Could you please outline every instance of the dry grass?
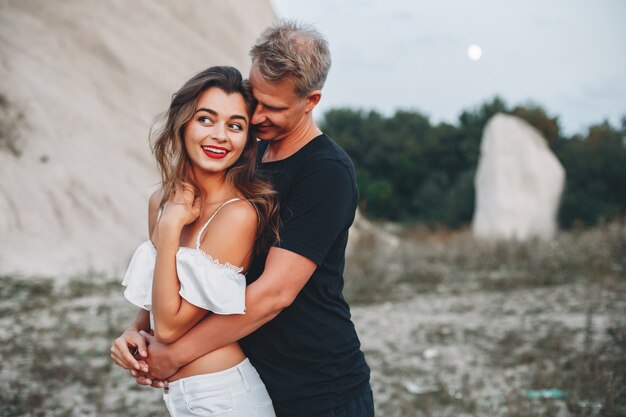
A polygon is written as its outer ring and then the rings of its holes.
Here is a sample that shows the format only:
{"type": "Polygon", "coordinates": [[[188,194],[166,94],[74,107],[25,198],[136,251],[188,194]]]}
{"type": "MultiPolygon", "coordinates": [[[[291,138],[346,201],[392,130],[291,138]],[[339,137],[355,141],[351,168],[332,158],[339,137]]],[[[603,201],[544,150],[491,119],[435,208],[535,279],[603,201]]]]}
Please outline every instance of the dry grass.
{"type": "Polygon", "coordinates": [[[396,300],[407,293],[396,288],[407,286],[422,291],[435,290],[439,287],[452,288],[460,290],[471,289],[510,291],[519,288],[547,287],[584,282],[622,291],[626,288],[626,230],[623,223],[613,223],[591,230],[579,230],[560,234],[557,239],[550,241],[533,240],[526,242],[492,242],[476,241],[468,231],[453,233],[447,231],[431,233],[422,228],[401,231],[402,244],[380,256],[383,251],[380,241],[370,234],[359,240],[346,266],[346,298],[358,304],[396,300]]]}
{"type": "MultiPolygon", "coordinates": [[[[508,243],[489,244],[476,242],[466,233],[429,233],[414,230],[402,232],[402,244],[389,250],[372,237],[361,239],[348,264],[346,290],[366,356],[371,368],[378,417],[431,416],[562,416],[626,416],[626,304],[625,229],[618,223],[591,230],[565,233],[552,242],[508,243]],[[526,399],[523,390],[558,388],[568,394],[564,399],[526,399]]],[[[50,280],[32,280],[10,277],[0,279],[0,416],[166,416],[159,391],[138,386],[109,360],[109,345],[131,319],[134,309],[123,299],[118,279],[93,276],[75,278],[62,285],[50,280]]]]}

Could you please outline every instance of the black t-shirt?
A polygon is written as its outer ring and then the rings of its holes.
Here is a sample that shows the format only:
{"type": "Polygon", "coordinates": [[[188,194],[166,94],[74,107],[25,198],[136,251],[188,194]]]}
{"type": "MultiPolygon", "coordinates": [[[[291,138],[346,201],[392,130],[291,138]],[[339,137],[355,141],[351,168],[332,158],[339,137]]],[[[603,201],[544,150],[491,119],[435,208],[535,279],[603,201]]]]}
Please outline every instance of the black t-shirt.
{"type": "MultiPolygon", "coordinates": [[[[353,164],[345,152],[326,135],[319,135],[293,155],[283,160],[259,164],[260,169],[268,175],[279,196],[281,220],[280,247],[306,257],[317,264],[317,268],[291,305],[283,310],[278,316],[241,341],[242,347],[258,371],[267,387],[278,415],[306,417],[342,405],[369,382],[370,371],[365,361],[351,317],[349,307],[342,294],[344,282],[343,277],[348,230],[354,219],[358,196],[353,164]]],[[[266,257],[257,257],[253,262],[248,275],[248,284],[261,276],[266,257]]],[[[259,146],[259,159],[263,154],[268,144],[261,142],[259,146]]]]}

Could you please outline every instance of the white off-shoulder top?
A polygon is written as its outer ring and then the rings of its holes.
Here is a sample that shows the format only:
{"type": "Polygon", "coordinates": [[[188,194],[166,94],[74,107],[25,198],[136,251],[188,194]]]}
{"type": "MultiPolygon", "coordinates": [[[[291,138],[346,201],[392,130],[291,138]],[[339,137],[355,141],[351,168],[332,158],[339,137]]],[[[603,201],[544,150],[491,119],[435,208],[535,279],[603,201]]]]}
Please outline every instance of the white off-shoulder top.
{"type": "MultiPolygon", "coordinates": [[[[223,203],[213,214],[200,231],[197,237],[195,248],[185,247],[180,247],[176,255],[176,269],[180,284],[180,296],[192,304],[217,314],[245,314],[245,293],[246,281],[245,276],[241,274],[243,268],[226,263],[221,263],[203,251],[200,247],[201,238],[206,228],[221,208],[230,203],[241,199],[236,198],[223,203]]],[[[124,296],[133,304],[150,312],[152,308],[152,285],[156,259],[156,250],[152,242],[148,240],[140,245],[136,250],[131,260],[122,283],[125,287],[124,296]]]]}

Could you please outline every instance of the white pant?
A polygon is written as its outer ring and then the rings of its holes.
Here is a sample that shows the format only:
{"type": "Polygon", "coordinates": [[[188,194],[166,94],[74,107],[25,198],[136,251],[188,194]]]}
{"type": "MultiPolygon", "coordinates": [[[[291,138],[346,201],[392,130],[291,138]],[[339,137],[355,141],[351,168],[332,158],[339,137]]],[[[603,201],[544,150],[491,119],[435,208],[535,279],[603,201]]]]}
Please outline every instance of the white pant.
{"type": "Polygon", "coordinates": [[[180,379],[169,384],[169,388],[165,390],[163,395],[167,409],[172,417],[200,416],[241,417],[275,417],[275,413],[268,393],[256,370],[249,361],[247,358],[237,365],[226,370],[208,374],[202,374],[180,379]]]}

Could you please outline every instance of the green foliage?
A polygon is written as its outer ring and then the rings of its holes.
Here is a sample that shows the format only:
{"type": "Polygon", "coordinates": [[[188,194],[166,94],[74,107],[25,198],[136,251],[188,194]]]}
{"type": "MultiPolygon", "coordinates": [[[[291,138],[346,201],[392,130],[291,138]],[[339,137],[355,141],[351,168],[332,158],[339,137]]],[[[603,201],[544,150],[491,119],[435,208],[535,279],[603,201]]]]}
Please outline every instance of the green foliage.
{"type": "Polygon", "coordinates": [[[626,153],[625,144],[626,132],[623,125],[620,131],[605,123],[590,127],[585,137],[576,136],[568,140],[560,140],[554,150],[566,169],[567,183],[566,191],[563,197],[560,214],[560,221],[563,227],[571,227],[577,224],[588,225],[596,224],[600,219],[611,220],[624,215],[626,206],[626,153]]]}
{"type": "Polygon", "coordinates": [[[549,115],[541,106],[531,103],[510,108],[501,98],[497,97],[476,108],[462,112],[456,125],[444,123],[432,125],[427,116],[420,113],[401,110],[388,117],[374,111],[353,110],[347,108],[333,109],[325,113],[322,128],[346,150],[355,163],[361,198],[360,206],[369,217],[395,221],[459,227],[470,222],[474,208],[474,178],[479,158],[481,137],[486,124],[492,116],[499,112],[517,115],[533,125],[546,139],[566,170],[567,182],[559,217],[562,226],[568,228],[578,224],[593,225],[602,219],[609,220],[624,215],[626,204],[626,146],[626,115],[619,130],[606,122],[590,128],[586,135],[566,137],[561,134],[558,117],[549,115]]]}

